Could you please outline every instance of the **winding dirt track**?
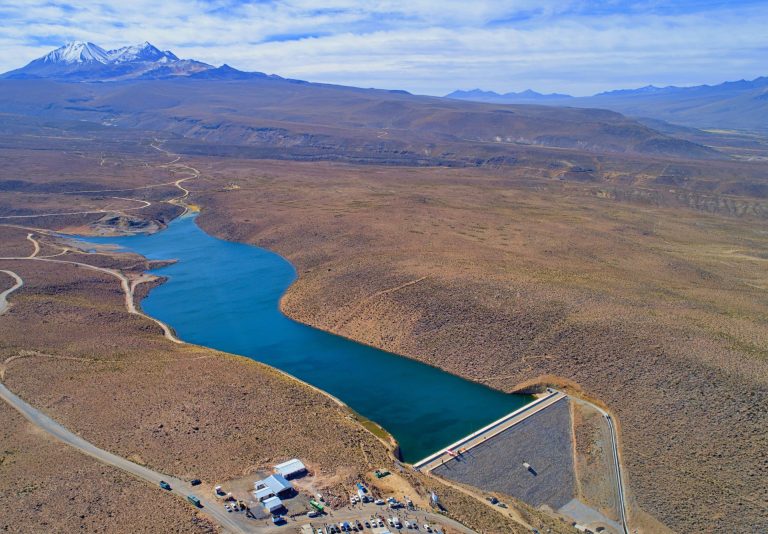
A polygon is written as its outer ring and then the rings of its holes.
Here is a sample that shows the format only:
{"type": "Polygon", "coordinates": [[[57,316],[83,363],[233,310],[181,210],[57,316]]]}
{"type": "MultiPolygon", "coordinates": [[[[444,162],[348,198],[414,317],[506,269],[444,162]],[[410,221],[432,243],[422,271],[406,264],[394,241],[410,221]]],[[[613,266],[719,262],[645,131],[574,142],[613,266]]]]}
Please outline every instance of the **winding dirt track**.
{"type": "MultiPolygon", "coordinates": [[[[134,300],[134,293],[135,287],[139,284],[149,279],[143,278],[132,281],[120,271],[69,260],[62,260],[37,256],[39,249],[39,245],[32,235],[30,234],[26,237],[35,244],[35,249],[31,255],[26,257],[1,257],[0,260],[21,261],[34,261],[73,265],[82,268],[107,274],[118,279],[124,294],[124,300],[126,308],[129,313],[143,317],[157,324],[163,331],[165,338],[173,342],[178,344],[182,343],[173,333],[171,329],[164,323],[150,316],[145,314],[136,308],[134,300]]],[[[3,299],[10,290],[0,295],[3,299]]],[[[2,271],[10,274],[12,271],[2,271]]],[[[19,277],[15,273],[11,275],[19,277]]],[[[0,300],[0,309],[2,305],[0,300]]]]}
{"type": "Polygon", "coordinates": [[[48,213],[25,215],[16,215],[0,216],[0,219],[18,219],[44,217],[77,215],[92,214],[102,214],[129,211],[133,211],[143,209],[151,205],[149,201],[119,197],[109,197],[115,199],[142,203],[144,205],[130,208],[125,208],[118,210],[105,208],[96,210],[92,210],[72,212],[52,213],[48,213]]]}
{"type": "Polygon", "coordinates": [[[3,291],[0,295],[0,315],[4,314],[9,308],[10,304],[7,299],[9,295],[18,289],[23,286],[23,280],[18,274],[13,271],[9,270],[0,270],[2,272],[10,276],[15,279],[15,284],[11,287],[3,291]]]}
{"type": "MultiPolygon", "coordinates": [[[[144,480],[156,485],[163,479],[172,485],[171,492],[183,497],[194,493],[193,489],[187,482],[156,472],[99,448],[76,435],[55,421],[25,402],[0,383],[0,397],[33,424],[59,440],[104,463],[128,472],[144,480]]],[[[41,248],[33,233],[28,233],[26,237],[33,245],[33,249],[28,257],[2,257],[0,260],[17,261],[34,261],[73,265],[82,268],[107,274],[119,280],[126,308],[129,313],[140,316],[156,323],[162,328],[165,338],[175,343],[182,343],[165,324],[143,313],[136,308],[134,300],[134,291],[137,285],[149,279],[145,278],[130,279],[120,271],[68,260],[62,260],[39,256],[41,248]]],[[[203,505],[202,512],[228,531],[236,533],[247,532],[219,506],[209,500],[203,495],[197,495],[203,505]]],[[[0,316],[10,307],[6,297],[23,285],[23,279],[14,271],[0,270],[15,279],[15,284],[10,288],[0,293],[0,316]]],[[[184,168],[194,172],[191,176],[172,182],[183,192],[181,196],[167,202],[183,204],[183,199],[189,195],[189,190],[179,185],[185,181],[199,176],[199,171],[185,165],[184,168]]],[[[132,209],[142,209],[152,204],[147,201],[117,197],[116,198],[144,203],[143,205],[132,209]]],[[[96,213],[104,213],[116,211],[104,209],[96,211],[73,212],[67,214],[96,213]]],[[[64,214],[43,214],[28,217],[62,215],[64,214]]],[[[9,216],[4,218],[22,218],[28,216],[9,216]]]]}

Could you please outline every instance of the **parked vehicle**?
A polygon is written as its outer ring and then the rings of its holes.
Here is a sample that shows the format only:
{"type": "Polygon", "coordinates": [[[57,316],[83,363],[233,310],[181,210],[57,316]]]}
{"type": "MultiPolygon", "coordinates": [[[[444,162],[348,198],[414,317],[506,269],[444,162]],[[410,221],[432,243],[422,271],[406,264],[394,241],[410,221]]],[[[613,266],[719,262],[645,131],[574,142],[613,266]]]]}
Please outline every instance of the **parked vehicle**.
{"type": "Polygon", "coordinates": [[[201,484],[203,482],[199,479],[194,479],[190,481],[190,483],[192,486],[196,486],[201,484]]]}
{"type": "Polygon", "coordinates": [[[385,503],[385,501],[381,499],[377,499],[375,502],[376,505],[384,505],[385,503]]]}
{"type": "Polygon", "coordinates": [[[162,489],[170,491],[171,489],[171,488],[170,484],[165,481],[161,480],[159,483],[159,485],[162,489]]]}

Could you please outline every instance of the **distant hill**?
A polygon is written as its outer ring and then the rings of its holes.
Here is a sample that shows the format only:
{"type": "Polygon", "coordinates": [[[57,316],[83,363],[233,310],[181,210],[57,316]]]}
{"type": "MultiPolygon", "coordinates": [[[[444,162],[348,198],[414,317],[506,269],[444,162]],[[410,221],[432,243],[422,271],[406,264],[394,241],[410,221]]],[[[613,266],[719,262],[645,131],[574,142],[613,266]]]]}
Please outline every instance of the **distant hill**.
{"type": "MultiPolygon", "coordinates": [[[[2,75],[0,82],[0,108],[6,112],[173,132],[184,137],[226,145],[290,148],[300,147],[313,156],[355,152],[371,157],[430,162],[473,164],[495,158],[502,162],[520,147],[544,147],[594,153],[624,153],[680,158],[717,159],[727,157],[705,146],[666,135],[615,112],[597,109],[554,108],[541,105],[503,106],[415,95],[406,92],[356,88],[293,80],[257,72],[244,72],[226,65],[216,67],[191,59],[180,59],[170,51],[163,51],[147,42],[110,51],[88,42],[73,42],[59,48],[21,68],[2,75]]],[[[565,95],[544,95],[531,91],[496,96],[503,98],[518,98],[541,104],[572,98],[565,95]]],[[[471,90],[463,95],[471,99],[494,95],[471,90]]]]}
{"type": "MultiPolygon", "coordinates": [[[[193,79],[222,80],[242,80],[264,78],[269,78],[270,76],[261,72],[245,72],[234,68],[224,63],[221,67],[208,69],[190,74],[189,77],[193,79]]],[[[277,77],[273,75],[272,77],[277,77]]]]}
{"type": "Polygon", "coordinates": [[[43,79],[0,79],[0,107],[4,112],[71,120],[84,120],[149,130],[163,131],[220,145],[289,148],[303,147],[313,154],[362,153],[442,164],[452,161],[473,162],[496,157],[503,159],[522,147],[548,147],[581,152],[635,154],[692,159],[719,159],[727,156],[705,146],[668,136],[613,111],[539,106],[503,106],[405,94],[397,92],[301,82],[263,75],[243,76],[228,69],[212,69],[194,75],[97,83],[74,83],[43,79]]]}
{"type": "Polygon", "coordinates": [[[541,103],[544,101],[562,101],[573,98],[569,95],[556,93],[546,94],[539,93],[529,89],[518,93],[512,92],[501,94],[491,91],[485,91],[477,89],[466,91],[458,90],[446,95],[446,98],[494,103],[541,103]]]}
{"type": "Polygon", "coordinates": [[[534,103],[546,105],[605,108],[636,117],[646,117],[698,128],[718,128],[761,131],[768,131],[768,77],[760,77],[750,81],[743,80],[710,86],[677,87],[673,86],[663,87],[647,86],[635,89],[624,89],[605,92],[587,97],[573,97],[566,95],[542,95],[533,91],[501,94],[476,89],[471,91],[455,91],[446,96],[447,98],[506,104],[519,104],[534,103]]]}

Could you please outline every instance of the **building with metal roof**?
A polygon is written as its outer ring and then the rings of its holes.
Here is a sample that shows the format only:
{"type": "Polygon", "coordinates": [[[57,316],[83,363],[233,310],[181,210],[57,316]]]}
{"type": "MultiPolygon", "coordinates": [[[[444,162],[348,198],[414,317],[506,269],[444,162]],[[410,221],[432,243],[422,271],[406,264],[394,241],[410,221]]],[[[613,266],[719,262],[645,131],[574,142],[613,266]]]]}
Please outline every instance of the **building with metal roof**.
{"type": "Polygon", "coordinates": [[[270,487],[264,487],[253,492],[254,497],[259,501],[262,501],[267,498],[271,497],[276,495],[275,494],[270,487]]]}
{"type": "Polygon", "coordinates": [[[293,488],[290,482],[281,474],[275,474],[255,483],[255,490],[258,491],[262,489],[267,488],[271,491],[273,495],[279,496],[281,495],[293,493],[293,488]]]}
{"type": "Polygon", "coordinates": [[[272,496],[266,499],[262,502],[263,506],[271,513],[280,509],[283,508],[283,504],[281,500],[277,497],[272,496]]]}
{"type": "Polygon", "coordinates": [[[298,459],[295,458],[274,466],[275,472],[287,478],[299,476],[307,472],[307,467],[298,459]]]}

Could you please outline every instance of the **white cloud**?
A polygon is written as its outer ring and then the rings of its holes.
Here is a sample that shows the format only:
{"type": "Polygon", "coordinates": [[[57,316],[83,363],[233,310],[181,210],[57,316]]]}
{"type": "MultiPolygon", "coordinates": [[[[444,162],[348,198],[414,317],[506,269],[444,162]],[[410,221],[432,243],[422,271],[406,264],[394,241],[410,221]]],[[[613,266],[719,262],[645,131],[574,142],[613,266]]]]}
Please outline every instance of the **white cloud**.
{"type": "Polygon", "coordinates": [[[311,0],[287,0],[278,2],[186,1],[181,0],[116,2],[84,0],[72,6],[34,0],[10,3],[0,0],[0,70],[14,69],[68,39],[87,39],[107,48],[148,40],[181,56],[323,82],[406,89],[420,93],[441,94],[457,88],[479,87],[501,91],[533,89],[584,94],[611,88],[655,84],[695,84],[768,74],[766,62],[768,6],[757,3],[706,9],[681,9],[671,15],[646,2],[621,8],[614,4],[551,0],[498,2],[399,0],[361,2],[330,0],[320,8],[311,0]]]}

